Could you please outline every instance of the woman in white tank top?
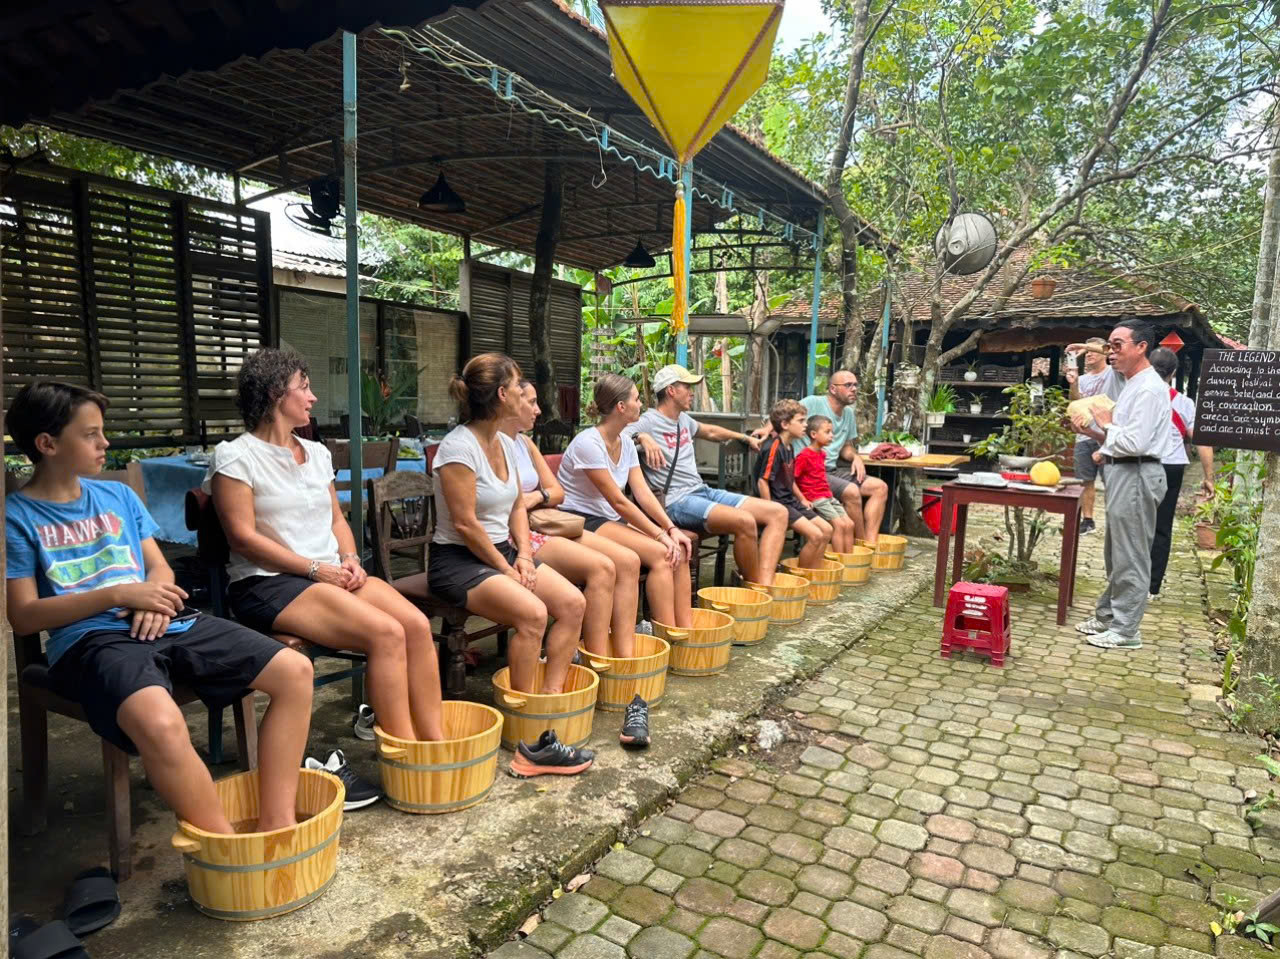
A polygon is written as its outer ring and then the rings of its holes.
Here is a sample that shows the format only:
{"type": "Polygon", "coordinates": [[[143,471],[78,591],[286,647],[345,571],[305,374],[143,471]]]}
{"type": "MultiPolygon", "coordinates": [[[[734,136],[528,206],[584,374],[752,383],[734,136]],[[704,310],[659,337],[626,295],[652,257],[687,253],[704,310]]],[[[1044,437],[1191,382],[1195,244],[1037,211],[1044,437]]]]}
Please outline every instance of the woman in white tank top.
{"type": "MultiPolygon", "coordinates": [[[[561,573],[570,581],[584,586],[588,607],[583,623],[583,639],[587,650],[598,655],[614,657],[634,656],[634,635],[639,595],[640,560],[636,553],[586,530],[577,540],[531,532],[534,555],[542,562],[561,573]]],[[[540,411],[534,386],[524,379],[521,383],[524,402],[519,414],[504,420],[503,431],[514,439],[517,449],[516,458],[524,504],[528,510],[562,505],[565,492],[542,455],[524,433],[532,429],[540,411]]]]}

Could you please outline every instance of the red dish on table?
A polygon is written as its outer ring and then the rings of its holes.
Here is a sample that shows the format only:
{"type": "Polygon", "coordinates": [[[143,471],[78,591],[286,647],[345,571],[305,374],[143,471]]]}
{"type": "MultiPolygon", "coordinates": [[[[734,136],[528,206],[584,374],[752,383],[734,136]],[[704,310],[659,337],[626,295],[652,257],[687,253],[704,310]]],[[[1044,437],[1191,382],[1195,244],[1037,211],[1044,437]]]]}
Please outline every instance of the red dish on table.
{"type": "Polygon", "coordinates": [[[1001,476],[1005,479],[1011,482],[1031,482],[1031,477],[1029,473],[1015,472],[1002,472],[1001,476]]]}

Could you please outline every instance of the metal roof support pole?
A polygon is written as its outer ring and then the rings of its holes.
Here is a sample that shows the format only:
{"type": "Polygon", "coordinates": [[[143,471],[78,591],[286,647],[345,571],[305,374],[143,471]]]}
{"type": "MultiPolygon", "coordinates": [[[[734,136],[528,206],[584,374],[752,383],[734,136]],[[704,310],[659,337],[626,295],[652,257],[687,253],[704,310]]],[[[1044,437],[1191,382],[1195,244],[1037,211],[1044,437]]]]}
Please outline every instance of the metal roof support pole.
{"type": "Polygon", "coordinates": [[[360,326],[357,202],[357,40],[355,33],[343,31],[343,122],[344,202],[346,245],[346,291],[351,498],[350,505],[350,521],[357,557],[363,558],[363,521],[362,432],[360,326]]]}
{"type": "Polygon", "coordinates": [[[815,391],[820,305],[822,278],[823,239],[825,217],[820,209],[818,217],[815,238],[815,256],[809,344],[809,352],[807,372],[807,395],[813,395],[815,391]]]}
{"type": "Polygon", "coordinates": [[[877,393],[877,411],[875,432],[878,436],[883,429],[886,413],[886,392],[889,352],[891,289],[890,281],[886,278],[883,285],[884,295],[884,309],[882,319],[882,328],[881,349],[875,378],[877,393]]]}
{"type": "MultiPolygon", "coordinates": [[[[681,181],[683,185],[686,207],[684,241],[684,258],[686,265],[684,297],[686,304],[688,303],[689,286],[689,273],[692,243],[693,197],[693,164],[689,161],[681,167],[681,181]]],[[[678,332],[676,346],[676,361],[679,365],[688,366],[688,336],[687,327],[678,332]]],[[[681,295],[679,290],[676,295],[681,295]]]]}

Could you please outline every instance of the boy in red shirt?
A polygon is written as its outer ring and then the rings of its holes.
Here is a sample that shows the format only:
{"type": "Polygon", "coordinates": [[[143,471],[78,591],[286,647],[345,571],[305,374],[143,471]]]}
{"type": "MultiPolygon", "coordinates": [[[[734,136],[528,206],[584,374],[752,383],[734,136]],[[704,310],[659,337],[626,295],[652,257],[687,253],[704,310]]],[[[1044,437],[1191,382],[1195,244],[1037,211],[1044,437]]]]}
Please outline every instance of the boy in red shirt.
{"type": "Polygon", "coordinates": [[[855,532],[854,523],[848,516],[839,500],[835,498],[827,480],[825,448],[833,441],[833,424],[831,418],[819,414],[809,417],[804,430],[811,444],[796,454],[794,466],[794,479],[800,494],[810,502],[813,509],[832,525],[831,547],[834,551],[846,553],[853,551],[855,532]]]}
{"type": "Polygon", "coordinates": [[[770,417],[776,434],[762,448],[756,462],[755,475],[758,497],[776,501],[787,508],[789,526],[806,540],[798,558],[802,568],[819,569],[832,533],[832,527],[816,513],[795,485],[794,473],[795,455],[792,445],[804,435],[806,411],[796,400],[780,400],[771,410],[770,417]]]}

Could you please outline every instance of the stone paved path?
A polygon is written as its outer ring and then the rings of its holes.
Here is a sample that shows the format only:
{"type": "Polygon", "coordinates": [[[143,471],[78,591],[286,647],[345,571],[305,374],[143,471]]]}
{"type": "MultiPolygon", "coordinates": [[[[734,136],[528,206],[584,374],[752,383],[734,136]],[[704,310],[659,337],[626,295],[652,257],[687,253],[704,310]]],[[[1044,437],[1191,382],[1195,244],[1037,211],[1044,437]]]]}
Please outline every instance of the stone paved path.
{"type": "Polygon", "coordinates": [[[1244,818],[1244,790],[1269,788],[1254,739],[1229,732],[1212,699],[1220,668],[1211,658],[1198,577],[1187,538],[1180,539],[1163,600],[1147,614],[1141,651],[1101,651],[1083,643],[1070,625],[1085,617],[1102,578],[1100,536],[1085,537],[1077,605],[1066,627],[1055,626],[1051,595],[1015,597],[1012,660],[1001,671],[970,655],[943,661],[938,652],[941,613],[921,594],[883,631],[865,637],[783,703],[814,740],[787,763],[762,752],[726,759],[684,791],[674,805],[641,825],[637,839],[604,857],[589,884],[551,904],[531,938],[499,947],[493,959],[710,959],[854,959],[1067,959],[1108,956],[1123,959],[1241,959],[1265,954],[1261,947],[1234,937],[1215,942],[1208,928],[1230,895],[1250,904],[1280,883],[1280,832],[1255,831],[1244,818]]]}

